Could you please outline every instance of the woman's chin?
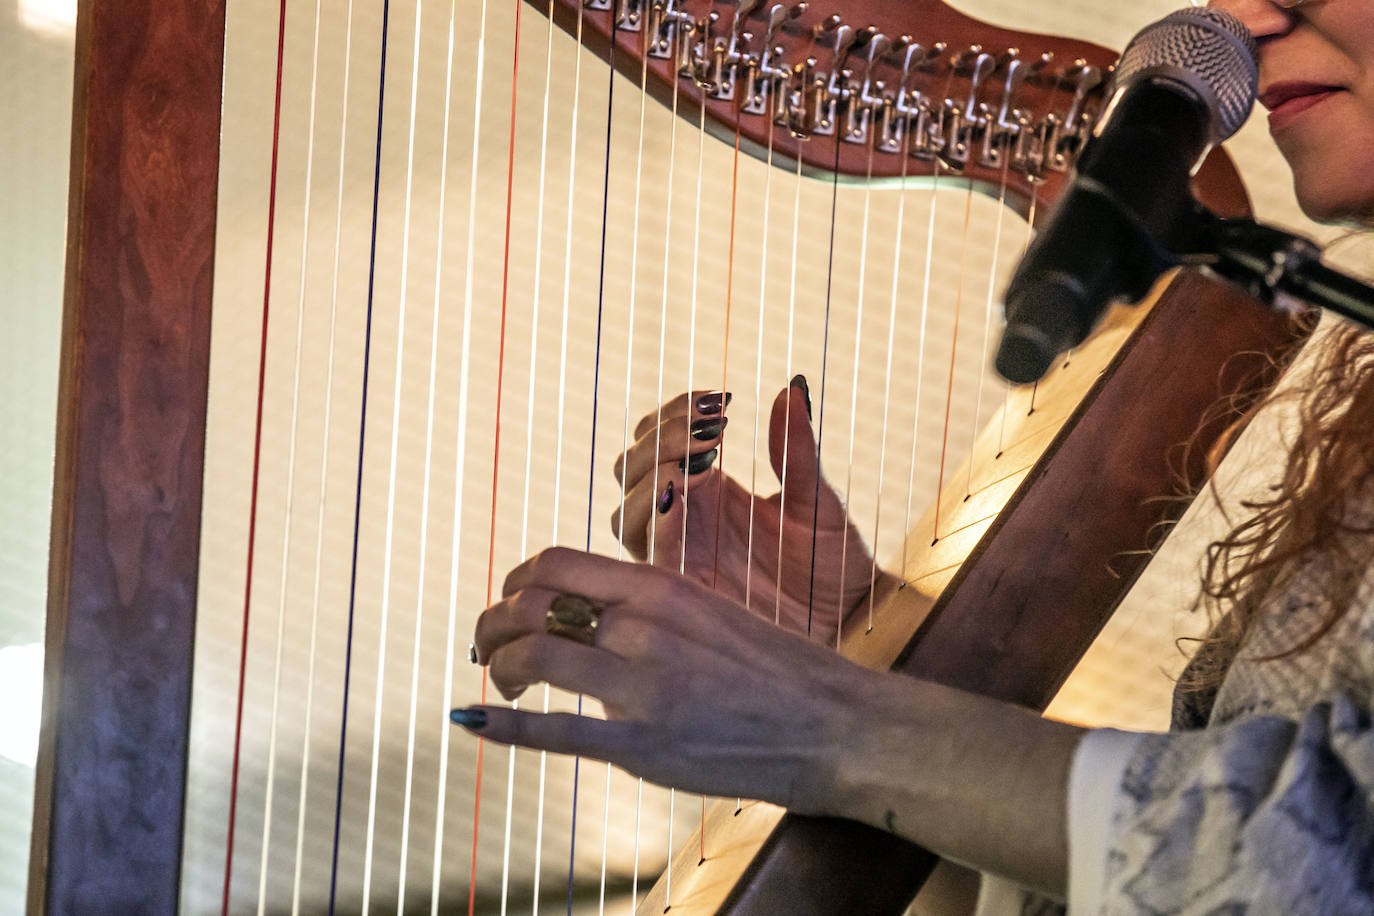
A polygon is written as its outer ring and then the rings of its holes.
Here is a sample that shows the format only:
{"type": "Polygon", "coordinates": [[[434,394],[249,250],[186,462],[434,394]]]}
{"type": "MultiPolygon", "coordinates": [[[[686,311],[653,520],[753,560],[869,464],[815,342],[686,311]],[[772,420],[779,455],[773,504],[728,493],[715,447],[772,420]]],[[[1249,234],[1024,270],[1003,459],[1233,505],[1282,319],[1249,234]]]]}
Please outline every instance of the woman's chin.
{"type": "Polygon", "coordinates": [[[1306,215],[1319,222],[1333,224],[1346,224],[1368,227],[1374,226],[1374,187],[1334,187],[1330,181],[1304,182],[1300,177],[1295,179],[1295,190],[1299,205],[1306,215]]]}
{"type": "Polygon", "coordinates": [[[1292,168],[1296,197],[1304,213],[1314,220],[1330,223],[1374,224],[1374,162],[1369,155],[1358,148],[1361,144],[1345,144],[1332,155],[1317,155],[1315,150],[1281,143],[1280,147],[1292,168]]]}

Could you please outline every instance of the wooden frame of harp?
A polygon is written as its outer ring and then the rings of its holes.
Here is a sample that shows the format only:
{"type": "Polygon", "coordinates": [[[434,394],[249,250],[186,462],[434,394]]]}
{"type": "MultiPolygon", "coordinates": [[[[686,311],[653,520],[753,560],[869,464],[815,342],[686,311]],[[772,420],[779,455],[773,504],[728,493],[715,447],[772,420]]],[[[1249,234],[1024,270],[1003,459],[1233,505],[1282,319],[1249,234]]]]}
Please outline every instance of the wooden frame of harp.
{"type": "MultiPolygon", "coordinates": [[[[44,703],[29,899],[31,911],[70,912],[105,906],[171,913],[178,904],[197,589],[219,157],[223,0],[88,0],[79,16],[69,232],[44,703]]],[[[1183,504],[1152,501],[1175,485],[1167,455],[1223,392],[1254,383],[1260,366],[1294,339],[1290,327],[1211,283],[1192,277],[1166,292],[1127,344],[1077,381],[1089,390],[1063,426],[1040,430],[1049,447],[996,518],[984,511],[969,537],[973,561],[944,576],[951,583],[933,604],[901,594],[883,596],[880,645],[857,623],[844,628],[845,650],[870,662],[1043,708],[1183,504]],[[1178,385],[1166,403],[1153,395],[1165,366],[1178,385]],[[1215,310],[1191,307],[1202,296],[1219,300],[1215,310]],[[1138,422],[1123,431],[1116,419],[1129,410],[1138,422]],[[1048,527],[1063,535],[1051,545],[1040,533],[1048,527]]],[[[675,100],[733,140],[730,111],[753,104],[744,86],[771,66],[727,70],[743,21],[815,44],[816,54],[772,68],[796,85],[796,97],[771,114],[777,137],[741,127],[742,143],[819,174],[842,160],[848,172],[902,178],[941,157],[887,158],[877,171],[861,154],[875,143],[910,140],[883,119],[914,96],[865,110],[831,106],[832,78],[847,67],[860,90],[872,93],[876,34],[812,13],[771,19],[761,3],[716,4],[744,18],[717,28],[700,3],[575,4],[559,2],[547,8],[598,51],[654,95],[675,100]],[[699,37],[700,55],[665,53],[640,66],[645,33],[670,27],[699,37]],[[616,29],[612,19],[642,16],[636,29],[616,29]],[[837,132],[869,140],[827,144],[837,132]],[[673,90],[673,69],[695,76],[673,90]]],[[[845,913],[899,911],[935,860],[909,844],[856,825],[787,817],[729,879],[687,851],[680,858],[678,887],[702,889],[718,912],[845,913]]],[[[903,40],[887,42],[881,67],[947,67],[950,76],[1033,85],[1046,57],[1027,51],[1025,71],[1009,70],[1007,55],[903,40]]],[[[925,110],[956,137],[975,115],[969,105],[925,110]]],[[[1244,208],[1243,195],[1220,164],[1218,210],[1244,208]]],[[[984,33],[989,49],[1025,38],[995,28],[984,33]]],[[[870,3],[855,10],[881,24],[893,4],[870,3]]],[[[1024,188],[1060,180],[1062,171],[1016,178],[1024,188]]],[[[961,164],[945,155],[937,168],[955,176],[961,164]]],[[[950,28],[971,29],[970,21],[951,13],[950,28]]],[[[1089,46],[1069,43],[1070,55],[1089,55],[1089,46]]],[[[973,131],[967,154],[988,135],[973,131]]],[[[1027,155],[1054,158],[1043,144],[1027,155]]]]}

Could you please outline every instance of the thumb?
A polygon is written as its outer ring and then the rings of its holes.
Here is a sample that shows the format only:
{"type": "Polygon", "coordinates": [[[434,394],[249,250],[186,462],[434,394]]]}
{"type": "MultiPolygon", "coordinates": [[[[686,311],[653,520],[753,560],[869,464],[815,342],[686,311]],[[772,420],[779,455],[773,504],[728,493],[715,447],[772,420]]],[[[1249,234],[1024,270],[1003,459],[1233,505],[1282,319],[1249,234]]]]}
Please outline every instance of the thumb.
{"type": "Polygon", "coordinates": [[[784,484],[784,492],[787,503],[804,504],[810,510],[819,471],[816,440],[811,424],[811,406],[808,386],[804,376],[799,373],[774,401],[770,418],[769,439],[769,451],[771,464],[775,473],[784,484]]]}

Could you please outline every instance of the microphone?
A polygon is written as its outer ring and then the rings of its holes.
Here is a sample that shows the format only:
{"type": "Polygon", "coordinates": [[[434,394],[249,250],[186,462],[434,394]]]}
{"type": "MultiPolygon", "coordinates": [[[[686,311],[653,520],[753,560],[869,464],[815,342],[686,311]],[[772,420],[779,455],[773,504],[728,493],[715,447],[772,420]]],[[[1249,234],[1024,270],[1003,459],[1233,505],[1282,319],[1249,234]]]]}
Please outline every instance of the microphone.
{"type": "Polygon", "coordinates": [[[1212,146],[1231,136],[1245,121],[1256,97],[1258,74],[1254,39],[1235,16],[1210,8],[1184,8],[1145,28],[1130,41],[1117,67],[1114,92],[1080,157],[1067,191],[1015,271],[1004,296],[1006,327],[994,364],[1008,382],[1034,382],[1046,373],[1059,354],[1083,341],[1112,300],[1142,298],[1162,272],[1179,262],[1174,249],[1186,239],[1200,209],[1190,194],[1190,176],[1212,146]]]}

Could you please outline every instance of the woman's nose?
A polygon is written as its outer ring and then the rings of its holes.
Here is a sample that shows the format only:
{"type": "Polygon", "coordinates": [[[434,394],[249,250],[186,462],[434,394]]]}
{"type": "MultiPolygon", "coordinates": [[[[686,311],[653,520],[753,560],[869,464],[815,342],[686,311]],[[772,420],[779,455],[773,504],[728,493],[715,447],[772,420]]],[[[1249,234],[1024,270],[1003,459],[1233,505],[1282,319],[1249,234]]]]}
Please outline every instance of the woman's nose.
{"type": "Polygon", "coordinates": [[[1259,39],[1283,34],[1290,30],[1296,20],[1296,15],[1293,11],[1302,4],[1305,0],[1212,0],[1207,6],[1228,12],[1240,19],[1246,26],[1255,38],[1259,39]]]}

